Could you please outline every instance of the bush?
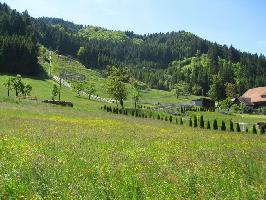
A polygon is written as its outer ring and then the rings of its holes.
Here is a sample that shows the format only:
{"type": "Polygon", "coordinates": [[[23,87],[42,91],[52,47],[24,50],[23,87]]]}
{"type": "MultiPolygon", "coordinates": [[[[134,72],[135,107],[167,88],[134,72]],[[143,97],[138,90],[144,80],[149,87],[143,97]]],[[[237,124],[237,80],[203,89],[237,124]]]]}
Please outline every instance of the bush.
{"type": "Polygon", "coordinates": [[[158,113],[157,118],[159,121],[160,119],[160,115],[158,113]]]}
{"type": "Polygon", "coordinates": [[[192,119],[190,117],[189,122],[189,126],[192,127],[192,119]]]}
{"type": "Polygon", "coordinates": [[[213,130],[218,130],[218,124],[216,118],[213,123],[213,130]]]}
{"type": "Polygon", "coordinates": [[[211,129],[209,120],[207,123],[207,129],[211,129]]]}
{"type": "Polygon", "coordinates": [[[234,126],[232,120],[230,120],[230,131],[233,132],[234,132],[234,126]]]}
{"type": "Polygon", "coordinates": [[[197,118],[195,114],[194,117],[194,127],[198,127],[197,118]]]}
{"type": "Polygon", "coordinates": [[[257,134],[257,130],[255,124],[253,126],[252,132],[253,134],[257,134]]]}
{"type": "Polygon", "coordinates": [[[165,117],[165,121],[168,121],[168,119],[166,115],[165,117]]]}
{"type": "Polygon", "coordinates": [[[176,117],[176,124],[178,124],[178,119],[176,117]]]}
{"type": "Polygon", "coordinates": [[[200,128],[204,128],[204,120],[202,115],[201,114],[200,121],[200,128]]]}
{"type": "Polygon", "coordinates": [[[221,129],[222,131],[226,131],[226,126],[224,121],[222,121],[221,129]]]}
{"type": "Polygon", "coordinates": [[[245,132],[248,133],[249,131],[247,127],[246,128],[245,132]]]}
{"type": "Polygon", "coordinates": [[[238,122],[236,126],[236,131],[238,132],[242,131],[240,129],[240,126],[238,122]]]}
{"type": "Polygon", "coordinates": [[[247,109],[246,105],[242,103],[239,105],[239,106],[235,104],[231,106],[230,111],[236,113],[244,113],[247,109]]]}

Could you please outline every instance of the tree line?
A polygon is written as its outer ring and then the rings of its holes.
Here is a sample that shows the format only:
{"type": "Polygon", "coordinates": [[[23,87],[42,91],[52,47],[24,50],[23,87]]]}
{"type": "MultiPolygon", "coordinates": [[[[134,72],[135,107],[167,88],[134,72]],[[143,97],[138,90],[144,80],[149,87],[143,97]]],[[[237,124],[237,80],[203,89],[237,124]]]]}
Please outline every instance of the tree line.
{"type": "MultiPolygon", "coordinates": [[[[108,106],[105,105],[101,107],[101,109],[109,113],[116,114],[120,114],[133,117],[145,119],[150,119],[163,121],[173,123],[180,125],[184,125],[184,119],[181,117],[175,117],[171,115],[169,116],[162,114],[159,113],[157,114],[150,111],[148,113],[142,110],[139,110],[123,108],[108,106]]],[[[224,120],[221,121],[221,123],[220,127],[219,127],[217,119],[213,119],[212,126],[209,120],[205,121],[203,116],[202,114],[199,118],[195,115],[194,114],[193,118],[189,118],[187,123],[189,127],[194,128],[198,128],[211,130],[218,131],[218,130],[222,131],[235,132],[240,133],[241,131],[239,123],[235,123],[235,126],[231,119],[229,125],[229,129],[227,129],[226,124],[224,120]]],[[[261,134],[265,134],[265,130],[264,127],[260,127],[259,130],[257,129],[255,124],[254,124],[251,129],[251,133],[256,134],[260,133],[261,134]]],[[[248,128],[246,127],[245,131],[246,133],[250,132],[248,128]]]]}

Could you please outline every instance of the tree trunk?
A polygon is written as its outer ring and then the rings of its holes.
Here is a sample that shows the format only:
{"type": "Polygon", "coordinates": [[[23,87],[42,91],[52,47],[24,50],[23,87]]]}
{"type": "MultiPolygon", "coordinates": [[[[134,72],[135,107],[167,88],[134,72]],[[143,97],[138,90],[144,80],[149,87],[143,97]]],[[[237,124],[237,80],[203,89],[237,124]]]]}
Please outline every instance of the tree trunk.
{"type": "Polygon", "coordinates": [[[8,87],[8,98],[10,95],[10,91],[8,87]]]}
{"type": "Polygon", "coordinates": [[[91,95],[89,95],[89,101],[91,99],[91,95]]]}

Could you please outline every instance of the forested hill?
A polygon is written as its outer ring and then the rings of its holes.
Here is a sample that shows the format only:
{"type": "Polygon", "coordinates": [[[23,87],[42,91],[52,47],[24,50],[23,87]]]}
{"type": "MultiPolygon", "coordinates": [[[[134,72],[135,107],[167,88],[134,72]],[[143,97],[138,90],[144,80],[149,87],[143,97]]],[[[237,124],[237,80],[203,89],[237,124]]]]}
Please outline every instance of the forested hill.
{"type": "MultiPolygon", "coordinates": [[[[188,93],[198,93],[203,90],[204,94],[221,91],[225,94],[225,85],[227,82],[234,84],[239,94],[251,87],[266,85],[266,60],[264,56],[242,52],[231,46],[221,45],[203,39],[193,34],[184,31],[176,32],[139,35],[129,31],[115,31],[109,30],[99,27],[78,25],[61,19],[51,18],[40,18],[36,19],[31,17],[25,12],[21,14],[11,9],[5,4],[0,4],[0,43],[0,72],[32,74],[36,74],[38,69],[34,68],[37,58],[36,50],[37,42],[52,50],[54,50],[61,54],[68,55],[78,59],[87,67],[102,70],[109,66],[114,65],[129,68],[134,76],[154,88],[169,89],[182,86],[188,88],[188,93]]],[[[217,99],[224,98],[225,95],[221,96],[217,99]]]]}
{"type": "Polygon", "coordinates": [[[196,55],[197,51],[203,54],[208,52],[209,46],[216,45],[221,48],[221,51],[227,51],[229,48],[224,49],[216,44],[213,44],[194,35],[185,31],[166,33],[167,34],[161,33],[142,35],[138,35],[128,31],[125,32],[108,30],[100,27],[75,25],[71,22],[67,22],[61,19],[46,18],[35,19],[35,23],[39,34],[39,40],[48,47],[58,51],[63,54],[68,54],[74,56],[78,56],[81,61],[87,66],[98,68],[105,68],[106,66],[115,64],[128,66],[153,68],[158,69],[167,68],[171,61],[178,60],[196,55]]]}
{"type": "Polygon", "coordinates": [[[13,73],[17,73],[34,75],[38,73],[39,69],[37,63],[37,58],[38,52],[37,43],[36,39],[34,35],[34,29],[31,18],[26,11],[20,14],[15,11],[10,9],[7,5],[0,3],[0,72],[13,73]]]}

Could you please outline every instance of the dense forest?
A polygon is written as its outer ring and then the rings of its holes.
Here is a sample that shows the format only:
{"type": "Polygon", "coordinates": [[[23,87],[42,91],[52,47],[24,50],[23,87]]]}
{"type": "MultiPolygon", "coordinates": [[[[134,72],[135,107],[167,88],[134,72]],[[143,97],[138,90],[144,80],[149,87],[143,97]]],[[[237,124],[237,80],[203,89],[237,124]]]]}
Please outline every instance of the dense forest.
{"type": "Polygon", "coordinates": [[[231,46],[221,45],[207,41],[193,34],[184,31],[176,32],[139,35],[129,31],[112,31],[99,27],[78,25],[56,18],[31,18],[25,11],[21,14],[11,9],[5,4],[0,4],[0,45],[0,72],[18,73],[31,74],[37,73],[37,43],[57,52],[78,59],[87,67],[103,71],[110,66],[114,66],[127,67],[134,78],[147,84],[150,88],[155,88],[169,90],[182,88],[182,92],[199,95],[208,95],[218,100],[226,98],[226,84],[234,85],[236,94],[241,94],[249,88],[266,85],[266,58],[262,55],[252,54],[240,51],[231,46]]]}
{"type": "Polygon", "coordinates": [[[39,70],[37,63],[37,57],[38,53],[37,42],[33,34],[34,30],[31,19],[27,12],[23,12],[22,14],[10,9],[6,4],[0,4],[0,72],[11,73],[19,73],[23,74],[36,75],[39,70]]]}

